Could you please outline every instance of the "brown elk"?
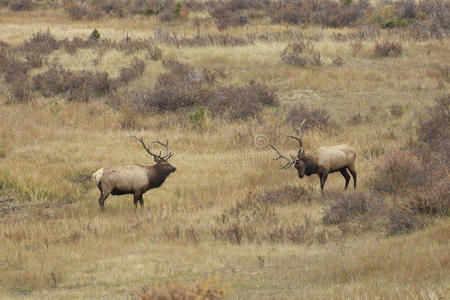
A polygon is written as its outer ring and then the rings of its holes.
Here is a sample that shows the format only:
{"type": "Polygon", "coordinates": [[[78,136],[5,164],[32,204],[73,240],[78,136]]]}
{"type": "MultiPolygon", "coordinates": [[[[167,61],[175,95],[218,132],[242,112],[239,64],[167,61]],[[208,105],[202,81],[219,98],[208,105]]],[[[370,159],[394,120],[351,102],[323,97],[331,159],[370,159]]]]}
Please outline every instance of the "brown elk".
{"type": "Polygon", "coordinates": [[[321,147],[317,148],[314,152],[306,154],[303,149],[302,142],[302,128],[306,120],[304,120],[298,129],[299,133],[298,137],[288,135],[299,143],[299,150],[297,156],[289,158],[283,155],[272,145],[270,145],[276,152],[278,156],[275,160],[283,159],[288,162],[281,169],[286,169],[293,165],[297,168],[299,178],[303,178],[304,175],[310,176],[314,174],[318,175],[320,179],[320,186],[322,192],[329,173],[331,173],[339,171],[345,179],[345,188],[346,190],[350,181],[350,176],[347,171],[348,170],[352,175],[354,182],[354,188],[356,188],[357,172],[356,174],[355,167],[356,151],[348,145],[344,144],[333,146],[321,147]]]}
{"type": "Polygon", "coordinates": [[[166,153],[164,156],[152,153],[149,147],[146,146],[142,138],[134,134],[130,136],[139,141],[142,145],[147,153],[153,157],[156,164],[151,166],[143,165],[132,165],[112,168],[104,167],[92,174],[101,193],[99,200],[99,205],[103,210],[105,200],[111,195],[115,195],[134,194],[134,206],[137,207],[138,200],[142,208],[144,204],[143,195],[148,190],[161,186],[170,174],[176,171],[175,167],[168,163],[168,159],[173,155],[168,148],[168,139],[165,144],[157,140],[152,142],[165,147],[166,153]]]}

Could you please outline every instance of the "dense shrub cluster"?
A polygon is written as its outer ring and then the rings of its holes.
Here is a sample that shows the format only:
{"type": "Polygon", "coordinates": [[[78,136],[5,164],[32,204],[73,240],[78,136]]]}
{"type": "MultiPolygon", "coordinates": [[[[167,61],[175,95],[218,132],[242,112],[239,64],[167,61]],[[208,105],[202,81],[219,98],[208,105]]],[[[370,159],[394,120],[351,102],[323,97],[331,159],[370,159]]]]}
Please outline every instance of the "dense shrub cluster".
{"type": "Polygon", "coordinates": [[[62,43],[56,39],[52,33],[48,30],[44,31],[39,31],[32,34],[29,40],[24,42],[23,44],[18,47],[20,51],[30,54],[48,55],[59,48],[62,43]]]}
{"type": "Polygon", "coordinates": [[[370,214],[371,216],[375,216],[381,214],[384,207],[383,199],[373,195],[368,196],[360,192],[346,193],[329,193],[326,194],[325,199],[327,204],[324,207],[323,223],[329,225],[336,225],[350,222],[363,215],[370,214]]]}
{"type": "Polygon", "coordinates": [[[410,151],[404,150],[390,150],[380,160],[375,169],[375,174],[372,180],[373,189],[378,192],[397,196],[401,195],[409,199],[400,207],[419,214],[428,214],[449,215],[449,204],[450,188],[448,171],[445,167],[450,161],[448,150],[449,142],[448,133],[450,129],[450,101],[448,95],[434,99],[436,104],[429,109],[428,117],[421,121],[417,129],[418,142],[409,144],[410,151]]]}
{"type": "Polygon", "coordinates": [[[287,0],[289,1],[284,1],[274,2],[268,11],[268,13],[274,23],[287,23],[292,24],[309,23],[320,24],[329,27],[336,27],[349,26],[364,18],[366,12],[370,6],[369,2],[364,0],[358,1],[346,1],[340,2],[331,0],[319,1],[287,0]]]}
{"type": "Polygon", "coordinates": [[[298,104],[293,106],[288,113],[286,120],[295,128],[298,128],[299,126],[305,119],[308,120],[305,124],[305,128],[319,128],[323,129],[328,127],[330,123],[330,115],[326,109],[318,108],[311,108],[303,104],[298,104]]]}
{"type": "Polygon", "coordinates": [[[211,98],[206,104],[209,110],[215,115],[222,115],[227,116],[230,120],[246,119],[250,117],[256,117],[263,108],[263,106],[273,106],[278,105],[278,102],[275,88],[270,88],[263,84],[252,81],[248,85],[221,87],[214,91],[211,98]]]}
{"type": "Polygon", "coordinates": [[[285,63],[302,67],[311,66],[317,66],[321,65],[321,57],[319,52],[314,50],[314,45],[312,41],[308,39],[296,41],[288,45],[283,51],[280,56],[285,63]]]}
{"type": "Polygon", "coordinates": [[[41,93],[45,97],[49,97],[58,94],[67,94],[67,98],[70,100],[87,101],[93,96],[99,96],[106,95],[114,89],[114,83],[106,72],[97,72],[85,71],[77,72],[64,69],[60,64],[52,64],[47,71],[33,76],[33,88],[41,93]]]}
{"type": "Polygon", "coordinates": [[[164,67],[170,71],[160,74],[154,88],[146,91],[135,94],[135,101],[138,107],[147,110],[159,112],[172,111],[188,108],[204,106],[214,116],[222,116],[231,120],[244,119],[257,116],[264,106],[271,106],[278,105],[278,100],[275,89],[270,88],[263,84],[251,81],[249,84],[241,86],[216,87],[217,78],[220,74],[218,72],[209,70],[204,68],[200,69],[194,68],[186,64],[174,59],[163,60],[164,67]]]}
{"type": "Polygon", "coordinates": [[[8,1],[8,6],[10,10],[15,11],[25,11],[30,10],[34,7],[33,6],[32,0],[10,0],[12,1],[8,1]]]}

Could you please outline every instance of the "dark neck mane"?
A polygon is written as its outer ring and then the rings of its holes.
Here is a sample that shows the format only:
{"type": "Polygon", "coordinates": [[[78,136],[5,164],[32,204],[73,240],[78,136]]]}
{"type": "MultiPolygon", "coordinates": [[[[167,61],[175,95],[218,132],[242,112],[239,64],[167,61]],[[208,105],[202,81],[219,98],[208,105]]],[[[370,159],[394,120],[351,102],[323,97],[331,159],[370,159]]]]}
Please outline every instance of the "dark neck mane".
{"type": "Polygon", "coordinates": [[[305,175],[308,175],[317,174],[319,170],[318,171],[318,166],[317,162],[315,158],[307,154],[306,153],[303,159],[302,159],[304,163],[306,168],[305,173],[305,175]]]}

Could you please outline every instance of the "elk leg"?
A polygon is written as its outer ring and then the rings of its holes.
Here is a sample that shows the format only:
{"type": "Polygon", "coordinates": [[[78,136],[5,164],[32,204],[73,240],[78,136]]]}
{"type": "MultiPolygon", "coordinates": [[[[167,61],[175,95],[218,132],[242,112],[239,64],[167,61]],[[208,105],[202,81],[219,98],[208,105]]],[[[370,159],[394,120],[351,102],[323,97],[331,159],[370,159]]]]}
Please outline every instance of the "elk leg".
{"type": "Polygon", "coordinates": [[[139,198],[140,207],[143,208],[144,207],[144,203],[143,196],[142,193],[139,198]]]}
{"type": "Polygon", "coordinates": [[[328,173],[324,173],[320,175],[320,182],[321,192],[323,193],[324,186],[328,176],[328,173]]]}
{"type": "Polygon", "coordinates": [[[352,168],[349,168],[349,170],[353,178],[354,182],[354,189],[356,189],[357,179],[357,175],[356,171],[352,168]]]}
{"type": "Polygon", "coordinates": [[[346,182],[345,184],[345,188],[346,190],[350,181],[350,176],[345,168],[340,170],[341,173],[344,177],[346,182]]]}
{"type": "Polygon", "coordinates": [[[103,210],[104,208],[104,203],[105,201],[108,197],[110,193],[106,193],[102,192],[101,193],[99,200],[99,204],[101,209],[103,210]]]}
{"type": "Polygon", "coordinates": [[[139,200],[140,194],[135,193],[134,196],[134,202],[135,210],[137,208],[137,204],[139,200]]]}

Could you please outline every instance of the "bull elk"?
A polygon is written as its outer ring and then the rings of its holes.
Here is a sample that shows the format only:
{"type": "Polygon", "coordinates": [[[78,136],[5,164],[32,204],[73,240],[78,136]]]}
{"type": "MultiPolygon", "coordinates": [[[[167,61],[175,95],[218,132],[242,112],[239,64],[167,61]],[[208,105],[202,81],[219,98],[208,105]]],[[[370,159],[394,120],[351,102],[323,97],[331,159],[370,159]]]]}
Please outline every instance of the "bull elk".
{"type": "Polygon", "coordinates": [[[138,200],[142,208],[144,204],[143,194],[149,190],[161,186],[169,175],[177,170],[167,161],[173,154],[169,151],[167,139],[165,144],[157,140],[152,142],[165,147],[166,153],[164,156],[151,152],[149,147],[146,146],[142,138],[134,134],[130,136],[141,143],[147,153],[153,157],[156,164],[150,166],[137,164],[112,168],[104,167],[92,174],[100,191],[99,206],[103,209],[105,200],[111,195],[116,195],[133,194],[135,207],[137,207],[138,200]]]}
{"type": "Polygon", "coordinates": [[[280,153],[271,143],[270,146],[279,155],[275,160],[283,159],[288,162],[280,168],[286,169],[293,165],[294,165],[298,172],[298,175],[300,179],[305,175],[310,176],[314,174],[318,175],[320,179],[320,185],[322,193],[329,173],[331,173],[339,171],[345,179],[345,188],[346,190],[350,181],[350,176],[347,171],[348,170],[352,175],[354,183],[354,188],[356,189],[357,174],[355,168],[356,151],[348,145],[344,144],[334,146],[320,147],[311,153],[305,153],[302,146],[302,128],[306,120],[304,120],[298,129],[299,133],[299,136],[288,136],[291,138],[296,140],[299,144],[299,148],[297,157],[292,156],[289,158],[280,153]]]}

